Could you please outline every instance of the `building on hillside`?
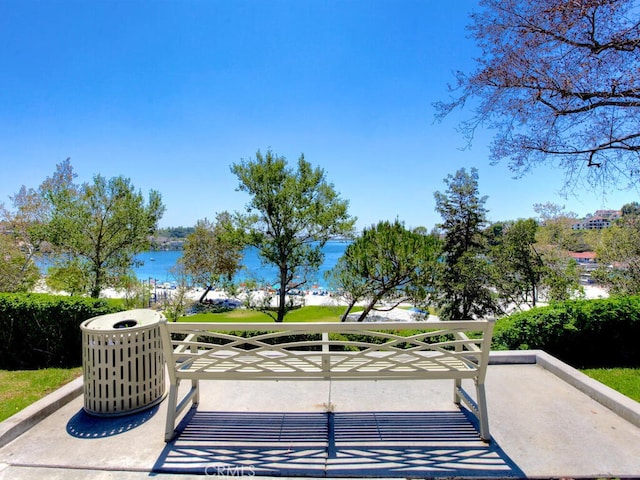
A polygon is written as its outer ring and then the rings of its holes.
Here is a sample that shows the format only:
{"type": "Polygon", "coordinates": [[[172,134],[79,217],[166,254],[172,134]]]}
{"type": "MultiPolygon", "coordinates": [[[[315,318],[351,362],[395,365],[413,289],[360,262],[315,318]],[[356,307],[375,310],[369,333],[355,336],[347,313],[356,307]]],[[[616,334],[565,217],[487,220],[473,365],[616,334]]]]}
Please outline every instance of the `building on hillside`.
{"type": "Polygon", "coordinates": [[[588,230],[599,230],[610,227],[615,220],[621,217],[622,213],[618,210],[597,210],[594,215],[586,218],[572,225],[573,230],[587,229],[588,230]]]}
{"type": "Polygon", "coordinates": [[[613,221],[614,220],[621,217],[622,215],[622,211],[620,210],[597,210],[594,214],[595,218],[596,217],[606,218],[613,221]]]}
{"type": "Polygon", "coordinates": [[[578,264],[580,268],[580,283],[584,285],[593,284],[594,280],[592,279],[591,274],[598,266],[597,261],[597,256],[595,252],[588,251],[586,252],[570,252],[569,255],[571,258],[575,259],[578,264]]]}
{"type": "Polygon", "coordinates": [[[577,261],[579,265],[592,265],[597,263],[597,257],[596,252],[586,251],[588,252],[569,252],[570,257],[577,261]]]}

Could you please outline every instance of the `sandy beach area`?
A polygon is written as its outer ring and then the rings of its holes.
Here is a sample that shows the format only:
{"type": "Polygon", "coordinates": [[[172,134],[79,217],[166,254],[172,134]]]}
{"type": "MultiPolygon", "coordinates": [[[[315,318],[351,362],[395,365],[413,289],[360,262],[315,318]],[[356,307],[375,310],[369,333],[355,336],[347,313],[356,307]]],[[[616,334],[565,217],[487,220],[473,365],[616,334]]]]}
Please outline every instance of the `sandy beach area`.
{"type": "MultiPolygon", "coordinates": [[[[339,296],[333,295],[326,291],[312,289],[305,291],[300,295],[292,296],[294,302],[307,306],[341,306],[346,307],[346,301],[339,296]]],[[[410,305],[403,305],[387,311],[373,311],[367,316],[367,321],[407,321],[424,320],[424,316],[412,310],[410,305]]],[[[236,297],[231,297],[221,289],[214,289],[207,293],[206,300],[213,302],[225,301],[240,305],[245,303],[248,295],[252,295],[255,301],[259,301],[270,293],[261,290],[239,293],[236,297]]],[[[587,284],[584,288],[585,298],[590,299],[605,298],[609,296],[607,291],[600,287],[587,284]]],[[[159,285],[151,291],[157,296],[158,301],[174,295],[178,290],[159,285]]],[[[125,292],[111,288],[104,289],[101,296],[107,298],[122,298],[126,296],[125,292]]],[[[204,288],[191,288],[186,293],[187,300],[198,301],[204,292],[204,288]]],[[[53,292],[41,283],[35,290],[36,292],[65,294],[63,292],[53,292]]],[[[275,294],[271,293],[272,297],[270,306],[277,306],[277,299],[275,294]]],[[[438,317],[429,314],[427,321],[437,321],[438,317]]],[[[356,320],[358,313],[349,315],[351,319],[356,320]]],[[[539,303],[541,307],[545,303],[539,303]]]]}
{"type": "MultiPolygon", "coordinates": [[[[319,290],[308,290],[301,296],[295,295],[294,299],[304,298],[304,305],[335,306],[346,306],[347,304],[344,300],[337,296],[325,291],[319,290]]],[[[604,288],[592,285],[583,286],[586,299],[608,298],[609,294],[604,288]]],[[[224,291],[216,289],[209,292],[206,298],[213,300],[230,298],[224,291]]],[[[198,300],[204,291],[202,288],[195,288],[188,291],[187,296],[190,300],[198,300]]],[[[105,291],[105,296],[110,296],[117,297],[118,293],[109,289],[105,291]]],[[[253,291],[251,295],[266,295],[266,292],[260,291],[253,291]]],[[[241,293],[237,299],[244,302],[246,295],[241,293]]],[[[273,294],[274,298],[275,301],[275,294],[273,294]]]]}
{"type": "MultiPolygon", "coordinates": [[[[304,291],[301,295],[292,295],[293,302],[307,306],[332,306],[347,307],[347,301],[326,291],[313,289],[304,291]]],[[[373,311],[367,316],[367,321],[412,321],[425,319],[423,315],[411,310],[411,305],[404,304],[388,311],[373,311]]],[[[260,301],[269,293],[261,290],[240,293],[236,296],[231,297],[224,291],[217,288],[208,292],[204,300],[213,302],[224,301],[240,305],[246,302],[247,294],[251,294],[256,302],[260,301]]],[[[176,293],[176,289],[159,286],[153,290],[159,301],[176,293]]],[[[187,299],[194,302],[199,300],[204,292],[204,288],[191,288],[186,293],[187,299]]],[[[108,298],[124,298],[124,292],[109,288],[102,291],[102,296],[108,298]]],[[[277,306],[277,299],[275,294],[271,293],[272,298],[270,304],[273,308],[277,306]]],[[[427,321],[438,321],[437,317],[429,315],[427,321]]],[[[348,317],[355,321],[359,314],[355,313],[348,317]]],[[[356,305],[363,305],[362,301],[356,305]]]]}

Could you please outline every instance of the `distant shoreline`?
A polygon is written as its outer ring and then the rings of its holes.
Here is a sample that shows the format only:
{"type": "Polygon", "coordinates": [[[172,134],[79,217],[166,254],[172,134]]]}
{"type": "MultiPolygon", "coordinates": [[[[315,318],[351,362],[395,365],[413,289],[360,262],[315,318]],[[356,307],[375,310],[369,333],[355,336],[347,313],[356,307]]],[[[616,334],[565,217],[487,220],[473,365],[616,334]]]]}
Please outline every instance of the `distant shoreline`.
{"type": "MultiPolygon", "coordinates": [[[[164,237],[160,236],[158,237],[152,237],[151,242],[151,248],[147,251],[182,251],[186,238],[174,237],[164,237]]],[[[335,237],[328,240],[327,243],[331,242],[346,243],[351,243],[354,238],[344,237],[335,237]]]]}
{"type": "MultiPolygon", "coordinates": [[[[182,254],[182,250],[150,250],[138,253],[135,258],[143,264],[133,268],[139,281],[147,281],[151,279],[161,282],[169,282],[177,280],[171,271],[182,254]]],[[[245,250],[243,261],[244,268],[235,276],[234,281],[239,284],[246,280],[253,281],[260,285],[270,286],[278,283],[278,271],[276,267],[271,265],[263,265],[256,248],[250,247],[245,250]]],[[[317,273],[314,277],[308,279],[308,286],[317,285],[323,288],[328,289],[324,277],[325,272],[333,268],[348,246],[348,242],[336,240],[331,240],[323,247],[324,260],[317,273]]]]}

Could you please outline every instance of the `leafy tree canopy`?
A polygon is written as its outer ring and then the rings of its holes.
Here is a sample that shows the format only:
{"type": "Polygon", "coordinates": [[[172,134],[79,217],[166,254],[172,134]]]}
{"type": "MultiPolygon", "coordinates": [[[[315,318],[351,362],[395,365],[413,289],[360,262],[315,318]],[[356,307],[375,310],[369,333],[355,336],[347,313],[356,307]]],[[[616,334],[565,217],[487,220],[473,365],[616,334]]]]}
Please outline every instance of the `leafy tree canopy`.
{"type": "Polygon", "coordinates": [[[0,292],[8,292],[10,293],[30,291],[40,276],[40,272],[34,263],[28,260],[23,249],[21,249],[10,235],[0,234],[0,292]]]}
{"type": "Polygon", "coordinates": [[[503,309],[514,304],[517,308],[521,305],[535,306],[539,289],[544,272],[542,258],[535,246],[538,226],[535,220],[531,219],[513,221],[501,226],[490,253],[492,261],[493,282],[500,298],[504,302],[503,309]]]}
{"type": "Polygon", "coordinates": [[[127,279],[130,275],[134,260],[134,255],[148,248],[150,240],[164,211],[160,193],[152,190],[146,203],[141,192],[136,191],[130,180],[121,176],[107,179],[100,175],[94,176],[93,182],[76,185],[70,182],[74,175],[69,160],[58,166],[54,177],[47,179],[41,187],[50,209],[47,227],[47,238],[60,254],[55,269],[57,282],[63,282],[67,272],[75,290],[80,288],[96,299],[106,286],[119,286],[120,279],[127,279]],[[51,182],[57,178],[66,178],[65,182],[51,182]]]}
{"type": "Polygon", "coordinates": [[[640,203],[636,201],[634,201],[621,206],[621,210],[623,217],[636,217],[640,216],[640,203]]]}
{"type": "Polygon", "coordinates": [[[436,301],[440,309],[440,315],[445,319],[465,319],[480,318],[497,310],[496,301],[490,287],[490,272],[487,251],[488,244],[485,232],[487,211],[484,206],[487,196],[480,197],[478,189],[478,172],[474,167],[469,173],[464,168],[457,171],[455,175],[448,175],[445,181],[448,188],[444,193],[438,191],[434,193],[437,211],[444,221],[439,225],[444,236],[442,251],[444,258],[437,276],[436,301]]]}
{"type": "Polygon", "coordinates": [[[348,306],[342,318],[343,322],[356,301],[366,300],[366,306],[357,320],[362,322],[371,310],[390,310],[405,301],[423,305],[427,303],[427,296],[432,292],[439,254],[439,240],[436,236],[408,230],[404,226],[399,220],[393,222],[381,221],[377,225],[364,229],[361,236],[349,245],[333,270],[327,273],[332,285],[348,299],[348,306]]]}
{"type": "Polygon", "coordinates": [[[214,286],[226,282],[231,282],[232,278],[241,268],[242,254],[243,247],[238,234],[233,227],[231,215],[227,212],[217,214],[215,224],[206,219],[198,221],[193,232],[187,236],[183,248],[183,254],[180,260],[183,271],[194,283],[206,287],[201,299],[205,298],[210,289],[214,286]]]}
{"type": "Polygon", "coordinates": [[[5,261],[2,284],[0,291],[14,292],[29,290],[39,278],[39,270],[34,262],[36,258],[51,252],[51,246],[47,237],[47,227],[51,214],[51,206],[46,197],[46,191],[60,191],[71,187],[74,176],[70,161],[68,158],[58,166],[53,176],[47,178],[37,190],[23,185],[16,194],[10,197],[12,209],[0,204],[0,213],[2,240],[2,257],[5,261]]]}
{"type": "Polygon", "coordinates": [[[177,226],[179,227],[169,227],[158,229],[156,236],[160,237],[165,237],[173,239],[182,239],[186,238],[189,234],[193,233],[195,228],[191,227],[177,226]]]}
{"type": "Polygon", "coordinates": [[[634,216],[629,217],[623,217],[623,221],[618,224],[603,230],[597,250],[599,266],[598,270],[592,274],[593,277],[607,287],[612,294],[621,295],[640,295],[640,224],[634,216]]]}
{"type": "Polygon", "coordinates": [[[250,197],[245,213],[237,216],[238,226],[246,233],[245,242],[257,248],[263,261],[278,268],[278,308],[276,320],[282,322],[287,311],[286,296],[290,290],[301,287],[307,282],[311,273],[315,273],[321,264],[323,255],[321,249],[328,240],[335,236],[351,236],[355,220],[348,213],[348,201],[341,199],[332,184],[327,182],[324,169],[314,168],[301,155],[295,169],[289,167],[285,158],[268,150],[264,156],[258,150],[255,160],[245,160],[232,165],[231,169],[239,181],[238,190],[247,193],[250,197]]]}

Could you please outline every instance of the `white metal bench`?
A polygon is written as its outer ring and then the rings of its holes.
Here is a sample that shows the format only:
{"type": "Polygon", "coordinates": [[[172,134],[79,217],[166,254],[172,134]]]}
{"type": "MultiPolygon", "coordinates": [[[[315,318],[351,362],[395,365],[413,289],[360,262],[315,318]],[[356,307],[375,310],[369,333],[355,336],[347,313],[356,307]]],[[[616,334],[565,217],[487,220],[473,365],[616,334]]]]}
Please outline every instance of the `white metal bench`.
{"type": "Polygon", "coordinates": [[[194,407],[199,403],[199,380],[213,379],[220,380],[368,380],[452,379],[454,383],[454,402],[459,405],[462,401],[478,419],[480,437],[487,442],[490,438],[484,384],[494,322],[490,320],[476,321],[365,323],[175,323],[162,320],[160,326],[170,383],[169,388],[165,438],[168,443],[175,435],[176,418],[191,401],[194,407]],[[191,388],[178,403],[178,386],[182,379],[191,380],[191,388]],[[473,379],[476,389],[475,401],[462,387],[462,379],[473,379]]]}

